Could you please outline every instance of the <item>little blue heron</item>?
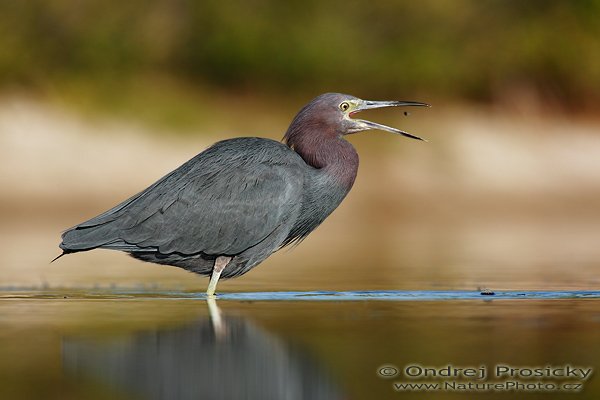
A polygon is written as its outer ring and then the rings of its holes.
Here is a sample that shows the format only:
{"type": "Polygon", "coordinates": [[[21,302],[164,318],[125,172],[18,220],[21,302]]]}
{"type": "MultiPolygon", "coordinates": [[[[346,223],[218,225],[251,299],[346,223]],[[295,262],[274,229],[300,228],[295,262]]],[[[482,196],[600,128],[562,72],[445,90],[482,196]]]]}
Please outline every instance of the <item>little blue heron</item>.
{"type": "Polygon", "coordinates": [[[247,272],[282,247],[302,240],[323,222],[338,206],[350,190],[356,178],[359,161],[356,151],[343,137],[349,134],[372,129],[384,130],[418,140],[422,139],[404,131],[369,121],[351,118],[359,111],[384,107],[411,106],[429,106],[424,103],[409,101],[365,101],[350,95],[327,93],[317,97],[300,110],[286,132],[283,143],[264,138],[246,137],[225,140],[216,143],[146,189],[105,212],[64,232],[60,246],[63,251],[61,255],[99,248],[123,251],[140,260],[180,267],[199,274],[211,276],[206,294],[213,297],[219,278],[237,277],[247,272]]]}

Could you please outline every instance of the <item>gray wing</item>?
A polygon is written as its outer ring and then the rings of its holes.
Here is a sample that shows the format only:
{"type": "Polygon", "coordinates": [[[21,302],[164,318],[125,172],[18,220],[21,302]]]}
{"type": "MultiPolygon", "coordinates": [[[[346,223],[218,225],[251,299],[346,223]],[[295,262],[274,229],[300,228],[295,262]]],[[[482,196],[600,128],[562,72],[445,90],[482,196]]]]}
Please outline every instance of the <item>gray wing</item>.
{"type": "Polygon", "coordinates": [[[162,253],[235,255],[259,243],[295,213],[299,208],[303,178],[295,153],[277,142],[266,140],[243,140],[237,139],[217,143],[147,189],[106,212],[65,232],[61,248],[70,251],[85,250],[98,247],[111,248],[129,251],[155,249],[162,253]]]}

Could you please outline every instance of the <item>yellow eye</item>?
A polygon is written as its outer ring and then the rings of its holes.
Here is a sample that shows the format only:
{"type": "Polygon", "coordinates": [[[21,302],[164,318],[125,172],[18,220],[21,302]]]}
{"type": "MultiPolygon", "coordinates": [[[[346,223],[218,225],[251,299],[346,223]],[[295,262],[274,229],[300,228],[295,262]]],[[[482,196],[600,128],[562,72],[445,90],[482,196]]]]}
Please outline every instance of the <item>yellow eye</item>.
{"type": "Polygon", "coordinates": [[[350,108],[350,104],[347,102],[342,102],[339,106],[339,107],[342,111],[346,111],[350,108]]]}

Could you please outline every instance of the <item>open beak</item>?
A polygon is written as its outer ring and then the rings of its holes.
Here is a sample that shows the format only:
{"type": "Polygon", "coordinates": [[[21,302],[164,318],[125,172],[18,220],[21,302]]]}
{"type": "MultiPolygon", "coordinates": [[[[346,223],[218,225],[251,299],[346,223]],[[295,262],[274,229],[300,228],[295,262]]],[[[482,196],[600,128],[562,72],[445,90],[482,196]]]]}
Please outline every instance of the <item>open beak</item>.
{"type": "MultiPolygon", "coordinates": [[[[387,107],[414,106],[430,107],[430,105],[425,103],[410,101],[367,101],[365,100],[360,103],[357,108],[350,113],[351,116],[356,113],[364,110],[387,107]]],[[[382,130],[405,136],[413,139],[426,141],[426,140],[417,136],[401,130],[366,120],[356,119],[355,121],[355,128],[354,132],[356,132],[373,129],[382,130]]]]}

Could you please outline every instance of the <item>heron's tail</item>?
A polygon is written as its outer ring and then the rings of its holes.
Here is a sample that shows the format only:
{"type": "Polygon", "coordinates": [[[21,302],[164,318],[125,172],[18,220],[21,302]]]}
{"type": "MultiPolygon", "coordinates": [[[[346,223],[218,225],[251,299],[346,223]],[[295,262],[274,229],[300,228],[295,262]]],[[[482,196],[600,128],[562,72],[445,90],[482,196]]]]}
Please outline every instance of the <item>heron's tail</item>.
{"type": "Polygon", "coordinates": [[[138,251],[142,248],[134,244],[128,243],[121,238],[123,228],[118,220],[111,220],[107,222],[96,224],[89,223],[91,220],[73,227],[62,234],[62,242],[59,246],[65,254],[90,250],[98,248],[117,250],[129,252],[138,251]]]}
{"type": "Polygon", "coordinates": [[[62,242],[59,246],[65,253],[69,253],[90,250],[98,248],[106,248],[127,251],[137,247],[124,242],[120,237],[120,225],[115,221],[108,222],[95,225],[90,225],[87,223],[80,224],[64,232],[62,236],[62,242]]]}

